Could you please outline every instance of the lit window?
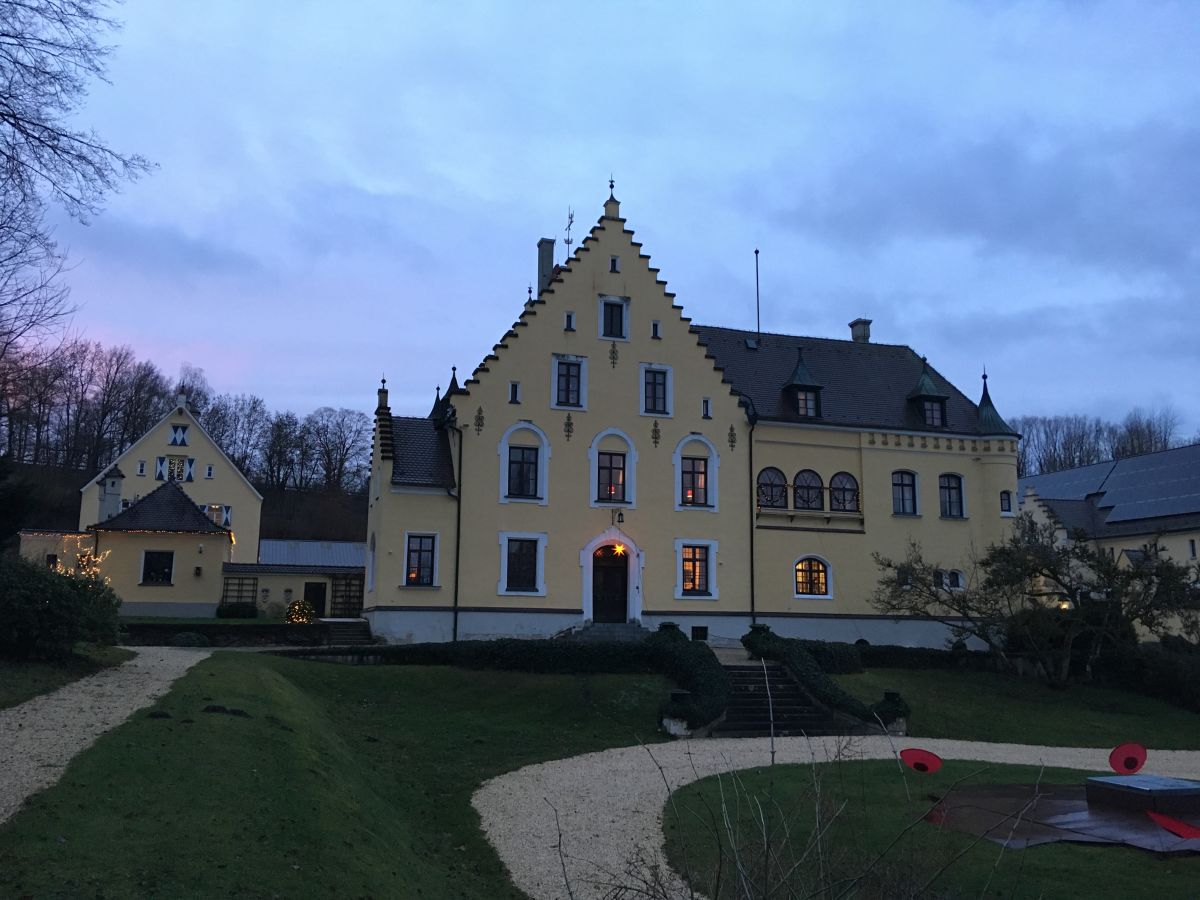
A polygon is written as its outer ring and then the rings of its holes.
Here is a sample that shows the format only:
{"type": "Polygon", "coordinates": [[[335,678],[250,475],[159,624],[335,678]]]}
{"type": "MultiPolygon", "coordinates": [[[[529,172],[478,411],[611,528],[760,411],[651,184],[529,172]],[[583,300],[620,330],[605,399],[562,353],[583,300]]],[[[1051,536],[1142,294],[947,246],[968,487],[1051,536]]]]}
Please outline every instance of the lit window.
{"type": "Polygon", "coordinates": [[[507,544],[506,590],[510,592],[535,592],[538,588],[537,575],[538,539],[508,539],[507,544]]]}
{"type": "Polygon", "coordinates": [[[818,392],[814,391],[801,390],[797,392],[797,410],[799,416],[804,417],[814,418],[819,416],[818,392]]]}
{"type": "Polygon", "coordinates": [[[823,484],[821,477],[814,470],[802,470],[796,474],[793,488],[794,498],[794,507],[798,510],[820,510],[824,509],[823,484]]]}
{"type": "Polygon", "coordinates": [[[665,415],[669,413],[668,400],[668,374],[666,370],[646,368],[644,372],[644,412],[665,415]]]}
{"type": "Polygon", "coordinates": [[[1010,491],[1000,491],[1000,509],[1002,513],[1008,513],[1012,512],[1012,496],[1010,491]]]}
{"type": "Polygon", "coordinates": [[[923,411],[925,424],[929,427],[942,427],[945,423],[945,415],[944,402],[940,400],[932,400],[928,399],[923,402],[923,411]]]}
{"type": "Polygon", "coordinates": [[[625,486],[625,454],[601,451],[597,455],[597,485],[598,493],[597,500],[603,502],[622,502],[626,501],[625,486]]]}
{"type": "Polygon", "coordinates": [[[708,462],[707,458],[683,457],[681,461],[681,491],[680,504],[686,506],[708,506],[707,480],[708,462]]]}
{"type": "Polygon", "coordinates": [[[537,498],[538,474],[538,448],[532,447],[510,446],[508,464],[508,496],[518,498],[537,498]]]}
{"type": "Polygon", "coordinates": [[[828,566],[819,559],[809,557],[797,561],[795,568],[795,591],[797,595],[812,596],[828,596],[828,566]]]}
{"type": "Polygon", "coordinates": [[[762,470],[757,478],[757,500],[759,508],[768,508],[787,509],[787,488],[786,479],[782,471],[776,468],[770,467],[762,470]]]}
{"type": "Polygon", "coordinates": [[[170,551],[144,551],[143,558],[141,583],[145,585],[172,585],[173,571],[173,561],[174,553],[170,551]]]}
{"type": "Polygon", "coordinates": [[[625,315],[625,304],[619,301],[605,301],[602,305],[602,337],[617,339],[622,339],[626,338],[625,315]]]}
{"type": "Polygon", "coordinates": [[[683,545],[682,550],[682,592],[686,595],[709,595],[709,547],[702,545],[683,545]]]}
{"type": "Polygon", "coordinates": [[[963,491],[962,477],[956,475],[943,474],[939,478],[940,513],[943,518],[964,518],[963,491]]]}
{"type": "Polygon", "coordinates": [[[856,512],[860,510],[860,499],[858,481],[848,473],[842,472],[834,475],[830,482],[830,510],[837,511],[856,512]]]}
{"type": "Polygon", "coordinates": [[[893,504],[893,515],[917,515],[916,478],[914,473],[903,471],[895,471],[892,476],[893,504]]]}
{"type": "Polygon", "coordinates": [[[435,535],[409,535],[407,545],[406,586],[432,586],[434,582],[434,557],[435,535]]]}
{"type": "Polygon", "coordinates": [[[580,407],[581,403],[581,365],[578,361],[557,360],[557,369],[556,403],[560,406],[580,407]]]}
{"type": "Polygon", "coordinates": [[[194,459],[181,456],[157,457],[155,479],[161,481],[170,480],[192,482],[194,477],[194,459]]]}

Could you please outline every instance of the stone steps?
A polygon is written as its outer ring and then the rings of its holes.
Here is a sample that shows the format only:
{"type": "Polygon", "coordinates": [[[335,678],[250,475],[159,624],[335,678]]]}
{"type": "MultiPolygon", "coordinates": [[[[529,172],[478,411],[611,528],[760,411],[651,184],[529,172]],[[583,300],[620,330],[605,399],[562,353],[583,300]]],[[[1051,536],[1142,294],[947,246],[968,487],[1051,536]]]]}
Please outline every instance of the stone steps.
{"type": "Polygon", "coordinates": [[[814,704],[805,691],[777,664],[739,663],[724,665],[732,683],[732,691],[724,719],[712,732],[713,737],[741,737],[786,736],[836,734],[842,732],[836,722],[825,712],[814,704]]]}

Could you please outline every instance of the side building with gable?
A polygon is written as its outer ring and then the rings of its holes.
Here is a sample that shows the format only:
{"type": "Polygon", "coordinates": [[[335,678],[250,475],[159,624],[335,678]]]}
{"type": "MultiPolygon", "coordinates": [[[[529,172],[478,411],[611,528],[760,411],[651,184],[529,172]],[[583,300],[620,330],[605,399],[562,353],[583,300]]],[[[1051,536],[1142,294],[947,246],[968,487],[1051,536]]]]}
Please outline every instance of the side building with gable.
{"type": "Polygon", "coordinates": [[[538,287],[504,337],[461,385],[456,375],[426,416],[393,416],[385,383],[378,391],[371,476],[364,613],[375,633],[396,641],[551,635],[593,623],[678,623],[695,638],[737,639],[755,621],[782,633],[837,640],[939,645],[947,637],[944,626],[926,620],[882,618],[868,602],[879,577],[872,553],[901,557],[912,540],[941,563],[948,588],[965,584],[971,552],[1003,539],[1016,508],[1016,434],[997,413],[985,385],[976,405],[909,347],[872,342],[869,320],[855,320],[849,341],[693,325],[641,250],[611,195],[599,220],[564,265],[554,265],[552,240],[538,242],[538,287]]]}

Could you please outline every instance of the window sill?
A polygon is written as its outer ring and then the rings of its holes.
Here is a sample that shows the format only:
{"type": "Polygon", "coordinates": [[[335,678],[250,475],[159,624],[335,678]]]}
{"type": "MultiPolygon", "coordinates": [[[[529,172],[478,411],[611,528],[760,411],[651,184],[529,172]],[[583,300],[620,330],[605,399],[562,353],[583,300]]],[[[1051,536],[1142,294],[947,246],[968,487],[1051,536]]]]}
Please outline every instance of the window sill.
{"type": "Polygon", "coordinates": [[[539,597],[545,597],[547,593],[543,590],[520,591],[514,590],[505,590],[503,591],[498,591],[498,596],[539,597]]]}
{"type": "Polygon", "coordinates": [[[903,513],[893,512],[893,517],[898,518],[913,519],[917,519],[922,517],[920,513],[903,513]]]}
{"type": "Polygon", "coordinates": [[[577,411],[586,411],[587,407],[583,404],[570,404],[555,402],[551,404],[551,408],[556,410],[577,411]]]}
{"type": "Polygon", "coordinates": [[[442,585],[400,584],[399,589],[407,591],[436,591],[441,589],[442,585]]]}
{"type": "Polygon", "coordinates": [[[673,411],[659,411],[642,409],[639,414],[644,417],[669,418],[673,418],[673,411]]]}
{"type": "Polygon", "coordinates": [[[540,502],[544,499],[538,496],[522,495],[516,495],[506,494],[505,499],[509,501],[528,502],[540,502]]]}
{"type": "Polygon", "coordinates": [[[152,587],[169,588],[174,586],[173,582],[139,582],[138,587],[152,587]]]}
{"type": "Polygon", "coordinates": [[[968,517],[964,515],[962,516],[947,516],[943,515],[938,517],[945,521],[969,521],[968,517]]]}
{"type": "Polygon", "coordinates": [[[804,594],[794,594],[792,599],[801,600],[834,600],[833,595],[827,594],[822,595],[804,594]]]}
{"type": "Polygon", "coordinates": [[[594,500],[595,504],[600,504],[608,506],[630,506],[633,501],[626,499],[617,499],[611,498],[599,497],[594,500]]]}
{"type": "Polygon", "coordinates": [[[709,592],[684,592],[680,595],[682,599],[712,599],[713,595],[709,592]]]}
{"type": "Polygon", "coordinates": [[[628,342],[630,339],[626,336],[622,335],[620,336],[601,334],[598,339],[603,341],[618,342],[628,342]]]}
{"type": "Polygon", "coordinates": [[[677,509],[684,510],[694,509],[701,510],[710,510],[714,509],[713,505],[709,504],[685,503],[677,503],[677,509]]]}

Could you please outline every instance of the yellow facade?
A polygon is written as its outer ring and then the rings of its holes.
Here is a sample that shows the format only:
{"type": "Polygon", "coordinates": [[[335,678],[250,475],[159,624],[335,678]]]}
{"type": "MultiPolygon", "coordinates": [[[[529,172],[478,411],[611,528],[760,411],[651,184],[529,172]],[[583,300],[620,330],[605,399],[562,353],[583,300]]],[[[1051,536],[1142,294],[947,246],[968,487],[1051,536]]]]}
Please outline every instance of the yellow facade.
{"type": "Polygon", "coordinates": [[[101,531],[94,545],[101,562],[101,570],[123,603],[123,614],[170,615],[174,606],[185,614],[209,615],[220,598],[223,584],[222,565],[230,559],[230,542],[228,536],[219,534],[152,533],[101,531]],[[159,583],[144,579],[146,553],[172,553],[170,578],[159,583]]]}
{"type": "MultiPolygon", "coordinates": [[[[416,420],[393,420],[381,389],[372,464],[365,613],[375,631],[397,640],[549,634],[596,619],[597,559],[618,546],[628,555],[626,617],[650,625],[666,620],[705,626],[712,637],[737,637],[753,617],[783,630],[851,637],[864,633],[857,621],[876,617],[868,601],[878,576],[871,554],[901,555],[914,539],[947,568],[966,569],[970,552],[1001,538],[1009,520],[999,507],[1000,490],[1016,498],[1015,436],[989,438],[756,421],[708,353],[609,198],[603,217],[551,283],[525,305],[519,320],[460,389],[447,396],[445,434],[453,478],[432,486],[394,482],[393,472],[408,471],[403,431],[420,427],[416,420]],[[836,472],[851,473],[861,487],[861,511],[819,513],[757,508],[755,478],[764,466],[818,470],[826,485],[836,472]],[[530,590],[506,591],[507,541],[537,541],[537,573],[530,590]],[[532,498],[507,496],[509,452],[512,447],[536,449],[536,489],[532,498]],[[613,451],[624,454],[626,503],[598,501],[598,458],[613,451]],[[796,597],[795,561],[819,556],[829,568],[829,597],[796,597]],[[919,516],[893,516],[891,473],[900,468],[918,475],[919,516]],[[938,477],[947,472],[962,476],[967,515],[949,521],[938,516],[938,477]],[[685,469],[697,458],[706,466],[707,505],[685,504],[685,469]],[[577,365],[579,405],[559,405],[560,360],[577,365]],[[427,585],[421,556],[413,557],[411,537],[434,535],[437,577],[427,585]],[[665,373],[667,403],[648,412],[647,369],[665,373]],[[699,565],[707,569],[704,595],[685,588],[699,565]],[[701,562],[685,568],[683,556],[697,549],[701,562]]],[[[895,642],[924,642],[916,632],[895,642]]]]}

